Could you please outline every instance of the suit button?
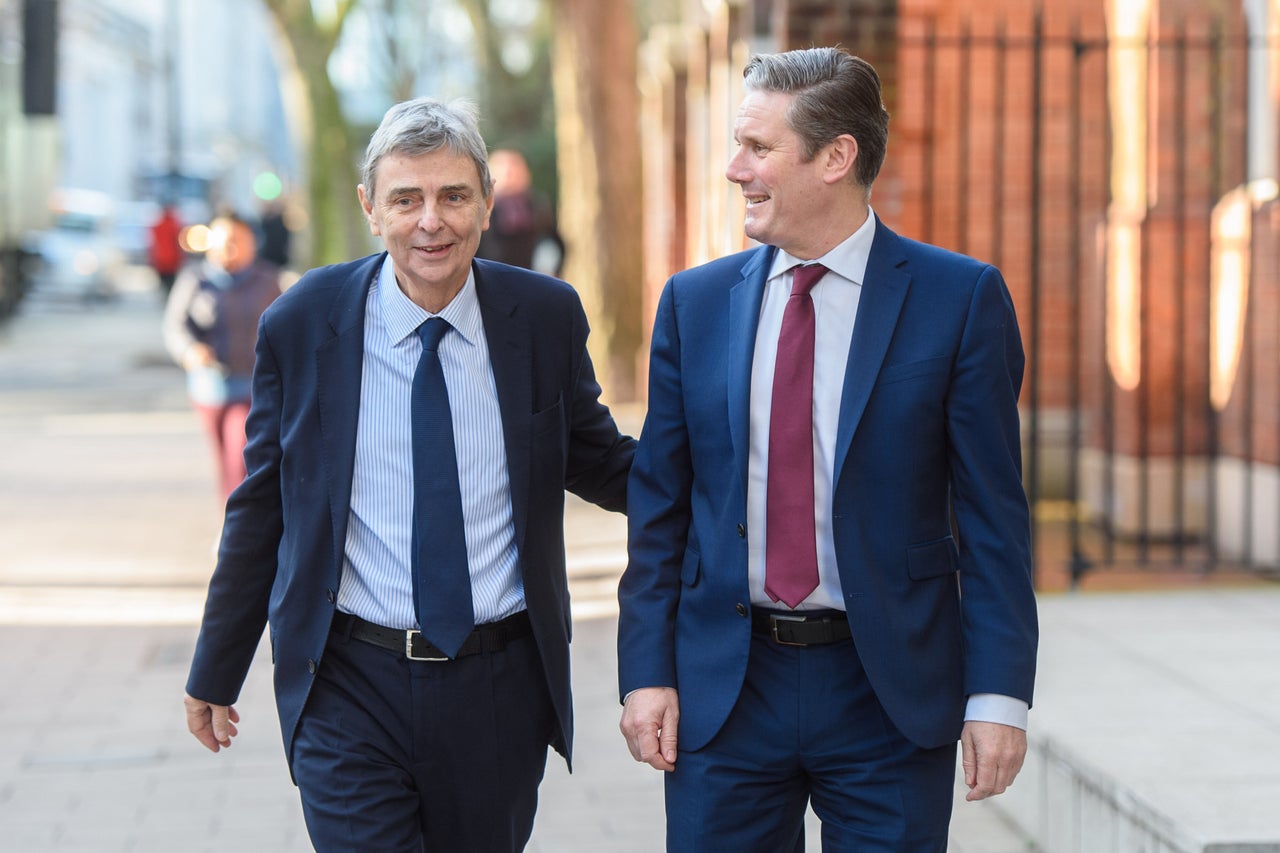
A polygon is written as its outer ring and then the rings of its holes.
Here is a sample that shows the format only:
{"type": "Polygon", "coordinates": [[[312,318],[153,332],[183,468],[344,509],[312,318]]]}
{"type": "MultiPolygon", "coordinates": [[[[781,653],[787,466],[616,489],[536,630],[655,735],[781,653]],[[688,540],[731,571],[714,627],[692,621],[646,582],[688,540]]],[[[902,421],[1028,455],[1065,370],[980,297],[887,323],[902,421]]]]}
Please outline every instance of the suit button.
{"type": "Polygon", "coordinates": [[[748,615],[748,610],[746,606],[742,603],[738,603],[735,605],[735,609],[738,615],[745,617],[748,615]]]}
{"type": "Polygon", "coordinates": [[[746,526],[742,523],[738,523],[736,529],[737,533],[740,538],[745,538],[746,534],[746,526]]]}
{"type": "Polygon", "coordinates": [[[334,603],[336,599],[335,591],[331,589],[326,589],[326,598],[329,603],[334,603]]]}
{"type": "Polygon", "coordinates": [[[318,667],[317,662],[313,659],[309,659],[307,662],[307,668],[309,673],[314,674],[316,673],[318,667]]]}

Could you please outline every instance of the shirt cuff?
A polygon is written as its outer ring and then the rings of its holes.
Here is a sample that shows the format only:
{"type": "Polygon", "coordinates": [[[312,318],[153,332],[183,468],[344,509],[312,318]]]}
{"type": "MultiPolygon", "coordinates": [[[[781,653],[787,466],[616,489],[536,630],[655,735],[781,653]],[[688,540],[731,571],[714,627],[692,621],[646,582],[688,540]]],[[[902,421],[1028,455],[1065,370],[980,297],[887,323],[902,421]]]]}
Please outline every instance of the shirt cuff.
{"type": "Polygon", "coordinates": [[[1025,701],[1004,695],[991,693],[978,693],[968,696],[965,718],[966,721],[988,722],[1012,726],[1023,730],[1027,730],[1029,705],[1025,701]]]}

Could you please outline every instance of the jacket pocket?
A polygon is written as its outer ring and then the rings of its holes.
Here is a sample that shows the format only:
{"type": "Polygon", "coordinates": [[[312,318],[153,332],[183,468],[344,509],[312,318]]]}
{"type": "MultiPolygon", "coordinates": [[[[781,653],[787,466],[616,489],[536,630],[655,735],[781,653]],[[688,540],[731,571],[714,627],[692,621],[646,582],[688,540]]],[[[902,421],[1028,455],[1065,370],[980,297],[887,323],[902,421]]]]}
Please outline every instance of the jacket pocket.
{"type": "Polygon", "coordinates": [[[953,537],[949,535],[940,539],[909,547],[907,551],[907,568],[909,577],[913,580],[920,581],[947,575],[957,571],[957,555],[953,537]]]}
{"type": "Polygon", "coordinates": [[[538,436],[562,427],[563,421],[563,396],[559,396],[553,405],[532,414],[530,422],[530,431],[533,436],[538,436]]]}
{"type": "Polygon", "coordinates": [[[699,553],[692,549],[686,549],[680,573],[681,580],[684,585],[690,587],[695,587],[699,581],[700,575],[700,566],[701,562],[699,553]]]}
{"type": "Polygon", "coordinates": [[[884,366],[877,376],[876,385],[881,386],[912,379],[937,373],[945,373],[950,370],[951,358],[946,356],[932,358],[884,366]]]}

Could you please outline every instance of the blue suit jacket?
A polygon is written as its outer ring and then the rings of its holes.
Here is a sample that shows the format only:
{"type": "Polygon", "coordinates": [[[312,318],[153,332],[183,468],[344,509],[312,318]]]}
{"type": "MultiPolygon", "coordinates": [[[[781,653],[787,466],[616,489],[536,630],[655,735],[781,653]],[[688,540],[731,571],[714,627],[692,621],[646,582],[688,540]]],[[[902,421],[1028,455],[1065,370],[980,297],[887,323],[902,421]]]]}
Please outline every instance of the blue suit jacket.
{"type": "MultiPolygon", "coordinates": [[[[871,685],[893,721],[910,740],[926,748],[956,741],[968,693],[991,692],[1031,700],[1038,629],[1031,576],[1029,513],[1022,485],[1017,401],[1024,361],[1013,305],[998,270],[975,260],[901,238],[878,221],[847,363],[839,415],[831,513],[836,555],[848,621],[871,685]]],[[[759,313],[774,248],[760,247],[678,274],[669,280],[660,299],[653,333],[648,414],[631,476],[629,497],[630,561],[620,586],[620,686],[623,694],[645,686],[670,686],[680,690],[680,748],[696,751],[717,733],[737,699],[747,666],[750,633],[746,496],[750,376],[759,313]]]]}
{"type": "MultiPolygon", "coordinates": [[[[196,698],[223,705],[235,702],[263,630],[269,621],[278,709],[287,754],[291,754],[293,734],[324,651],[339,588],[349,511],[360,395],[366,295],[385,255],[310,271],[267,310],[260,323],[246,453],[248,477],[229,499],[219,561],[212,580],[186,691],[196,698]]],[[[568,651],[571,621],[564,557],[563,512],[565,488],[609,509],[623,511],[634,441],[620,435],[608,410],[598,400],[600,392],[586,348],[588,325],[577,294],[561,281],[514,267],[478,260],[472,267],[499,400],[508,462],[516,540],[527,605],[560,726],[552,744],[568,759],[573,736],[568,651]]]]}

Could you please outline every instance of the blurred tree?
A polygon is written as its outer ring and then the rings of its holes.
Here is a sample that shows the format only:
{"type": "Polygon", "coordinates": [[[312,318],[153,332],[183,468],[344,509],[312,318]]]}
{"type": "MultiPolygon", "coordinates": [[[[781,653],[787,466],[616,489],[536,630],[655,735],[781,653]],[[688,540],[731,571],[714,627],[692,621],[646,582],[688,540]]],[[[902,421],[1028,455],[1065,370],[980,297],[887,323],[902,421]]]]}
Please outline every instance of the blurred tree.
{"type": "Polygon", "coordinates": [[[553,75],[556,104],[556,131],[560,183],[559,226],[568,248],[563,276],[580,290],[593,328],[592,355],[607,397],[618,402],[638,399],[637,362],[642,344],[642,193],[637,80],[637,26],[631,4],[593,0],[552,0],[557,24],[553,54],[553,75]]]}
{"type": "Polygon", "coordinates": [[[339,40],[346,19],[359,0],[331,0],[320,5],[309,0],[263,0],[276,23],[288,61],[282,74],[285,98],[297,138],[304,141],[307,178],[306,205],[310,222],[309,249],[298,261],[304,267],[333,263],[367,254],[369,247],[368,231],[354,198],[360,149],[342,112],[339,96],[328,73],[328,61],[339,40]]]}
{"type": "Polygon", "coordinates": [[[551,83],[551,18],[549,2],[512,2],[499,0],[457,0],[471,22],[475,36],[482,128],[490,148],[511,148],[522,152],[529,163],[535,186],[554,200],[558,195],[553,98],[551,83]]]}

